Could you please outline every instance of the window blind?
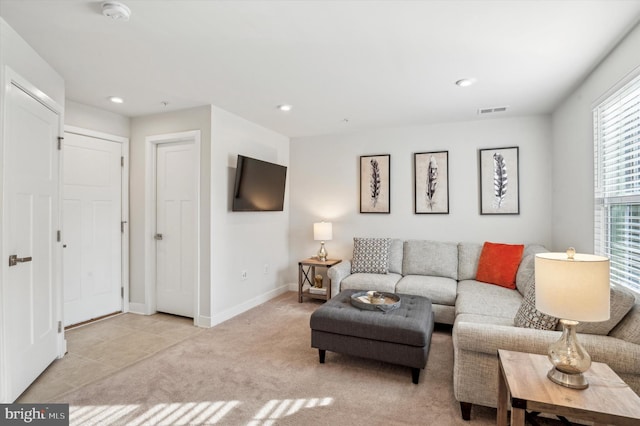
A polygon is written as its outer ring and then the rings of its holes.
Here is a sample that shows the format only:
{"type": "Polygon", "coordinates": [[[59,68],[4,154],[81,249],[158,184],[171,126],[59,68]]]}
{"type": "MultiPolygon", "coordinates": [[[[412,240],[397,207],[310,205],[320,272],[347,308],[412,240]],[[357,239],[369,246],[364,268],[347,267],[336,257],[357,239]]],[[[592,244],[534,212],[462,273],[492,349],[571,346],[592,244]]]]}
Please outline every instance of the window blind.
{"type": "Polygon", "coordinates": [[[595,176],[594,245],[596,253],[610,258],[611,270],[611,282],[640,291],[640,74],[594,108],[594,154],[595,176]]]}

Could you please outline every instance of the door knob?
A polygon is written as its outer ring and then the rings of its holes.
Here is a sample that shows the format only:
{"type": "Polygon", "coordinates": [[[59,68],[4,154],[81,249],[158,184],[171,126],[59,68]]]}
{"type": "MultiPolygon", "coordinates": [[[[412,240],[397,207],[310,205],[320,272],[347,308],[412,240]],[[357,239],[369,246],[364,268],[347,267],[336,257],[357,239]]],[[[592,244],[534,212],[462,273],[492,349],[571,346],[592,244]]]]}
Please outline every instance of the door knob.
{"type": "Polygon", "coordinates": [[[163,239],[163,235],[161,233],[157,233],[156,235],[155,233],[154,239],[157,240],[161,240],[163,239]]]}
{"type": "Polygon", "coordinates": [[[16,264],[18,263],[32,262],[32,258],[31,256],[22,258],[18,258],[17,255],[10,255],[9,258],[9,267],[18,265],[16,264]]]}

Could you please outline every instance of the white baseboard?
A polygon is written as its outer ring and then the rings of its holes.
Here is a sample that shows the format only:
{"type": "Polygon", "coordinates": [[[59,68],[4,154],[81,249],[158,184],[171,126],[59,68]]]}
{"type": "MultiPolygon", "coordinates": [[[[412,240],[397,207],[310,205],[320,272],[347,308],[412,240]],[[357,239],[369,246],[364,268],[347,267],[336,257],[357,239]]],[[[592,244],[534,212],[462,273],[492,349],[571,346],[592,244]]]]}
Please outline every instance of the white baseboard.
{"type": "Polygon", "coordinates": [[[195,325],[198,327],[206,328],[210,328],[211,326],[211,317],[207,316],[200,315],[197,319],[195,325]]]}
{"type": "Polygon", "coordinates": [[[208,327],[212,327],[236,316],[284,293],[290,291],[290,285],[284,285],[261,295],[233,307],[211,317],[208,327]]]}
{"type": "Polygon", "coordinates": [[[129,308],[128,312],[136,314],[147,315],[149,314],[147,312],[147,308],[146,304],[140,303],[136,303],[130,302],[129,304],[129,308]]]}
{"type": "MultiPolygon", "coordinates": [[[[288,291],[297,291],[298,287],[298,283],[290,283],[277,288],[224,311],[211,317],[202,315],[198,316],[195,322],[196,326],[205,328],[209,328],[221,323],[274,298],[288,291]]],[[[149,315],[146,304],[130,302],[128,312],[143,315],[149,315]]]]}

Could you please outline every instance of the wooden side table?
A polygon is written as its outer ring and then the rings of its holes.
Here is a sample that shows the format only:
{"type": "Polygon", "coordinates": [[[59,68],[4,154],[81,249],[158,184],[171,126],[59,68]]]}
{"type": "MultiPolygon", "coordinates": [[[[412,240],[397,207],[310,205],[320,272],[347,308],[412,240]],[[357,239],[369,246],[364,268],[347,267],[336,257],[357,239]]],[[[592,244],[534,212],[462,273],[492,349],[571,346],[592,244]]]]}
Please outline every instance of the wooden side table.
{"type": "Polygon", "coordinates": [[[341,260],[333,259],[328,259],[325,261],[318,260],[317,258],[309,258],[298,262],[298,300],[300,304],[303,300],[303,297],[316,298],[314,299],[329,300],[331,297],[331,280],[326,287],[326,294],[318,294],[310,293],[308,289],[303,291],[304,284],[309,284],[312,288],[315,285],[314,280],[316,273],[316,267],[322,267],[329,268],[341,262],[341,260]]]}
{"type": "Polygon", "coordinates": [[[508,406],[511,402],[511,426],[524,425],[526,410],[541,412],[589,420],[597,424],[636,425],[640,424],[640,398],[607,364],[594,362],[585,374],[589,382],[589,388],[582,390],[572,389],[555,384],[545,376],[552,366],[547,357],[542,355],[500,350],[498,354],[500,367],[498,389],[498,401],[497,422],[498,426],[506,426],[508,406]]]}

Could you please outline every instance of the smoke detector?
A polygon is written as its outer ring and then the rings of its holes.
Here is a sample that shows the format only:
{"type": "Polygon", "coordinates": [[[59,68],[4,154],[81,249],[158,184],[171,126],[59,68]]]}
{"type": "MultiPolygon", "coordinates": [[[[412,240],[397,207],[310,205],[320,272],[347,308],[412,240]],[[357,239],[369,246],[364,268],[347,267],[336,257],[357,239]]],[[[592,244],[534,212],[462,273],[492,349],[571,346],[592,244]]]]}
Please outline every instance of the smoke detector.
{"type": "Polygon", "coordinates": [[[118,21],[128,21],[130,17],[131,13],[130,9],[125,5],[119,2],[112,2],[111,1],[102,3],[102,12],[104,16],[111,18],[118,21]]]}

